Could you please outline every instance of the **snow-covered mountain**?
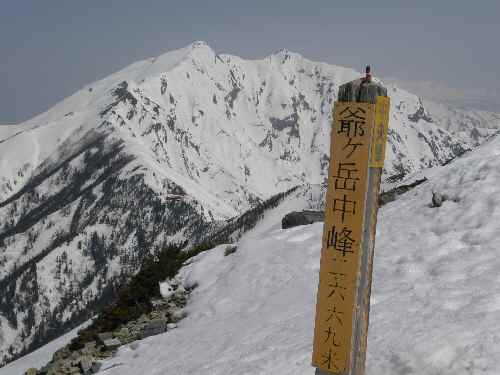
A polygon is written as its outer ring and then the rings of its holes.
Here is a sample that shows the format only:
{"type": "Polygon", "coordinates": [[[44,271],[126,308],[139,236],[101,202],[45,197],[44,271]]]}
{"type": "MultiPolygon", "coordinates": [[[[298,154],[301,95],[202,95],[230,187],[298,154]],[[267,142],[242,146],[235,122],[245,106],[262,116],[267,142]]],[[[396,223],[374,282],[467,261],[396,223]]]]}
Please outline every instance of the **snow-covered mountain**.
{"type": "Polygon", "coordinates": [[[423,100],[423,104],[428,111],[433,114],[434,120],[447,130],[459,136],[469,144],[475,146],[479,145],[487,137],[498,130],[500,121],[500,114],[479,110],[465,110],[451,106],[441,102],[435,102],[427,100],[423,100]]]}
{"type": "MultiPolygon", "coordinates": [[[[500,319],[500,286],[498,282],[500,229],[500,135],[447,166],[435,167],[408,177],[410,181],[427,177],[428,181],[380,208],[375,252],[366,373],[377,375],[421,374],[426,375],[496,375],[500,373],[500,319]],[[433,191],[447,197],[440,207],[431,206],[433,191]]],[[[281,230],[281,217],[290,211],[309,207],[309,200],[298,192],[268,213],[259,224],[240,239],[236,252],[226,256],[224,244],[192,258],[179,272],[177,279],[186,287],[197,286],[191,294],[186,308],[187,316],[176,329],[121,347],[116,356],[104,362],[99,373],[108,375],[163,374],[197,374],[201,372],[217,375],[237,374],[314,374],[311,358],[316,290],[318,281],[322,223],[281,230]]],[[[1,369],[0,375],[19,374],[28,367],[42,365],[50,359],[54,343],[1,369]]]]}
{"type": "MultiPolygon", "coordinates": [[[[138,269],[143,257],[170,242],[187,240],[194,244],[230,218],[242,213],[273,195],[297,185],[322,184],[326,178],[329,156],[330,113],[339,85],[360,76],[355,70],[310,61],[297,54],[284,50],[260,60],[250,61],[233,56],[217,54],[203,42],[196,42],[188,47],[136,63],[104,79],[86,86],[48,111],[22,124],[0,127],[0,363],[40,344],[87,318],[96,306],[109,301],[117,286],[138,269]]],[[[410,173],[446,162],[485,139],[500,127],[500,121],[495,114],[482,115],[435,106],[430,112],[419,98],[396,87],[390,87],[391,121],[384,179],[396,180],[410,173]]]]}
{"type": "MultiPolygon", "coordinates": [[[[421,374],[426,375],[496,375],[500,373],[500,321],[497,316],[500,309],[500,285],[498,281],[500,232],[500,137],[496,137],[479,149],[447,166],[434,168],[415,175],[412,179],[427,177],[428,181],[380,209],[375,254],[366,373],[377,375],[421,374]],[[433,192],[438,192],[447,198],[440,207],[431,207],[433,192]]],[[[234,255],[224,256],[224,246],[219,246],[192,259],[177,276],[187,286],[197,285],[186,308],[188,316],[175,330],[122,347],[116,357],[105,361],[100,373],[110,375],[132,375],[141,372],[152,374],[196,374],[200,371],[216,375],[235,374],[314,374],[311,358],[316,290],[318,281],[322,223],[282,230],[280,225],[281,217],[290,210],[308,207],[308,202],[293,197],[268,214],[258,226],[243,236],[234,255]]]]}

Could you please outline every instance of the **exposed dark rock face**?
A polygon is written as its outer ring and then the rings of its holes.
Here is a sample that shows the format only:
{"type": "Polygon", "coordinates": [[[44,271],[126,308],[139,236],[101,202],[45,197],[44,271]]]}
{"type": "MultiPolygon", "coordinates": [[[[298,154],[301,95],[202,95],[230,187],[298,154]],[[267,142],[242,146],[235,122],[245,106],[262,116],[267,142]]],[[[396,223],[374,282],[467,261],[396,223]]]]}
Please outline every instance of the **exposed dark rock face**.
{"type": "Polygon", "coordinates": [[[441,207],[442,204],[445,199],[445,197],[443,197],[443,195],[438,192],[433,192],[432,199],[432,207],[441,207]]]}
{"type": "MultiPolygon", "coordinates": [[[[137,99],[128,89],[128,84],[126,81],[123,81],[112,91],[112,95],[115,99],[115,101],[109,105],[100,113],[101,117],[105,116],[106,114],[114,108],[120,103],[130,103],[135,110],[137,103],[137,99]]],[[[132,117],[131,115],[128,119],[130,120],[132,117]]],[[[133,109],[129,113],[133,113],[133,109]]]]}
{"type": "Polygon", "coordinates": [[[398,196],[407,192],[417,186],[427,181],[427,178],[423,177],[425,178],[421,179],[409,184],[397,186],[397,187],[390,190],[386,192],[382,192],[379,197],[379,206],[382,206],[386,204],[395,200],[398,196]]]}
{"type": "Polygon", "coordinates": [[[408,115],[408,119],[413,122],[417,122],[421,120],[425,121],[429,123],[433,122],[432,118],[428,114],[425,109],[421,100],[419,100],[419,107],[415,113],[408,115]]]}
{"type": "Polygon", "coordinates": [[[286,229],[297,226],[311,224],[315,222],[324,221],[324,211],[318,211],[306,210],[301,212],[295,211],[290,213],[284,216],[282,220],[282,229],[286,229]]]}
{"type": "Polygon", "coordinates": [[[295,113],[283,119],[271,118],[270,117],[270,121],[272,125],[273,129],[278,130],[276,131],[281,131],[288,128],[289,130],[288,136],[293,137],[299,137],[298,126],[298,117],[295,113]]]}

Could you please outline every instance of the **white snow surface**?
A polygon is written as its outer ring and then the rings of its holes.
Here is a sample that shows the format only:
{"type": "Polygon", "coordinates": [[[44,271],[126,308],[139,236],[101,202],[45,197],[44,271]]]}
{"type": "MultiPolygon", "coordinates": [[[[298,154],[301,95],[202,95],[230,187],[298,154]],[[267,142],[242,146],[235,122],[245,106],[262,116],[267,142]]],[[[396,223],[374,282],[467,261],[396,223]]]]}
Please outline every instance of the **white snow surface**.
{"type": "MultiPolygon", "coordinates": [[[[500,138],[497,137],[451,164],[433,169],[428,175],[428,181],[380,209],[376,244],[366,373],[375,375],[429,374],[481,374],[500,375],[500,259],[498,252],[500,241],[500,138]],[[445,193],[449,199],[440,207],[429,207],[433,190],[445,193]]],[[[186,287],[197,283],[186,308],[189,316],[180,322],[177,329],[140,341],[135,351],[128,346],[121,347],[116,357],[105,362],[100,374],[113,375],[208,374],[212,375],[245,374],[314,374],[314,369],[310,365],[315,304],[322,230],[322,223],[282,230],[279,225],[282,215],[294,208],[300,208],[301,203],[290,201],[272,211],[257,227],[242,238],[235,253],[225,257],[223,245],[195,257],[181,270],[180,277],[186,287]]]]}
{"type": "Polygon", "coordinates": [[[86,327],[92,321],[87,321],[76,328],[52,341],[38,349],[0,368],[0,375],[22,375],[28,368],[40,368],[47,364],[51,360],[54,353],[66,345],[76,336],[78,331],[86,327]]]}
{"type": "MultiPolygon", "coordinates": [[[[29,209],[38,207],[29,192],[21,192],[36,177],[45,176],[35,190],[41,204],[72,183],[73,172],[87,168],[84,154],[71,160],[68,173],[56,168],[75,153],[86,150],[92,155],[99,150],[90,146],[97,139],[105,139],[104,149],[109,150],[117,139],[123,142],[123,155],[135,157],[119,174],[124,181],[135,174],[164,201],[180,198],[187,202],[209,221],[223,220],[242,214],[258,201],[301,184],[321,184],[327,176],[328,169],[331,111],[340,84],[359,77],[360,73],[347,68],[310,61],[297,54],[284,50],[260,60],[244,60],[235,56],[217,54],[203,42],[195,42],[188,47],[133,64],[101,80],[88,85],[42,114],[21,124],[0,127],[0,206],[0,227],[3,231],[19,223],[29,209]],[[173,187],[178,186],[186,193],[183,199],[173,187]]],[[[391,120],[384,177],[417,172],[430,166],[435,166],[457,155],[461,151],[482,142],[500,127],[498,114],[469,112],[425,104],[416,96],[392,86],[388,88],[391,99],[391,120]]],[[[40,261],[28,280],[38,285],[39,302],[30,306],[35,314],[35,325],[29,330],[23,320],[21,282],[16,287],[17,328],[4,316],[0,316],[0,362],[8,357],[9,347],[16,354],[30,344],[43,322],[42,316],[54,311],[71,285],[82,283],[86,275],[94,272],[96,263],[84,254],[86,235],[94,232],[107,237],[115,228],[105,224],[82,227],[82,233],[59,246],[40,261]],[[71,275],[59,274],[55,262],[64,258],[65,266],[70,265],[71,275]],[[23,329],[31,333],[23,339],[23,329]],[[79,240],[84,246],[78,250],[79,240]]],[[[28,230],[9,236],[0,255],[0,277],[4,278],[47,248],[60,232],[68,230],[80,201],[79,197],[57,212],[50,211],[28,230]]],[[[70,319],[70,313],[84,309],[100,292],[96,279],[82,291],[81,297],[66,307],[61,319],[70,319]]],[[[126,268],[115,260],[109,261],[104,283],[126,268]]],[[[126,255],[134,254],[134,232],[121,248],[126,255]]],[[[173,241],[185,239],[181,230],[168,238],[173,241]]],[[[258,235],[255,243],[275,251],[274,242],[259,244],[258,235]]],[[[94,171],[86,184],[90,184],[101,173],[94,171]]],[[[239,255],[223,259],[230,261],[246,251],[244,241],[239,255]]],[[[101,195],[102,184],[92,190],[97,196],[101,195]]],[[[126,218],[123,214],[118,226],[123,229],[126,218]]],[[[300,250],[310,242],[296,244],[300,250]]],[[[438,168],[425,173],[438,173],[438,168]]]]}

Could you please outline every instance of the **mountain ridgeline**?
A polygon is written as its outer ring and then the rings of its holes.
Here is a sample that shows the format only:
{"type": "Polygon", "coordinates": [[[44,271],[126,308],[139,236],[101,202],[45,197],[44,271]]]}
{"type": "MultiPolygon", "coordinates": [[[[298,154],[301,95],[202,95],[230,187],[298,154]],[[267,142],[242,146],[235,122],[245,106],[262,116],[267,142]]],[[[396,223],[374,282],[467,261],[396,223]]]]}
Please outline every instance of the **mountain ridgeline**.
{"type": "MultiPolygon", "coordinates": [[[[138,271],[145,258],[175,243],[198,244],[211,238],[234,238],[252,224],[259,211],[268,200],[297,186],[324,185],[328,171],[331,112],[339,85],[360,76],[350,69],[310,61],[297,54],[284,50],[260,60],[251,61],[228,55],[219,55],[203,42],[196,42],[188,47],[136,63],[104,79],[86,86],[48,111],[24,123],[0,128],[0,364],[7,362],[57,336],[91,316],[116,295],[116,290],[138,271]]],[[[389,87],[391,102],[389,141],[383,177],[385,181],[396,181],[411,172],[445,163],[481,142],[496,131],[500,124],[498,115],[486,113],[480,114],[435,106],[436,112],[429,112],[419,98],[395,87],[389,87]]]]}

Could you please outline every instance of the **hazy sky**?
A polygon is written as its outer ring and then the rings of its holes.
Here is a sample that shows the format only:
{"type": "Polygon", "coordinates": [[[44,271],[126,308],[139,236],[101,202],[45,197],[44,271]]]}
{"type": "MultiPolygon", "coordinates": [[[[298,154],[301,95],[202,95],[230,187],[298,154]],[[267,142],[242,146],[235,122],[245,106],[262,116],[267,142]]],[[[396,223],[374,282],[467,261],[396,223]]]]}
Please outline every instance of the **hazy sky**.
{"type": "MultiPolygon", "coordinates": [[[[40,0],[2,0],[0,6],[0,123],[17,123],[45,110],[83,86],[133,62],[184,46],[195,40],[205,40],[217,53],[231,53],[247,58],[261,58],[284,47],[311,59],[361,69],[367,63],[371,63],[375,74],[403,81],[441,81],[439,85],[467,95],[472,92],[497,95],[500,81],[500,0],[369,1],[301,0],[256,0],[154,1],[140,0],[100,1],[40,0]]],[[[490,105],[500,112],[500,99],[490,105]]]]}

